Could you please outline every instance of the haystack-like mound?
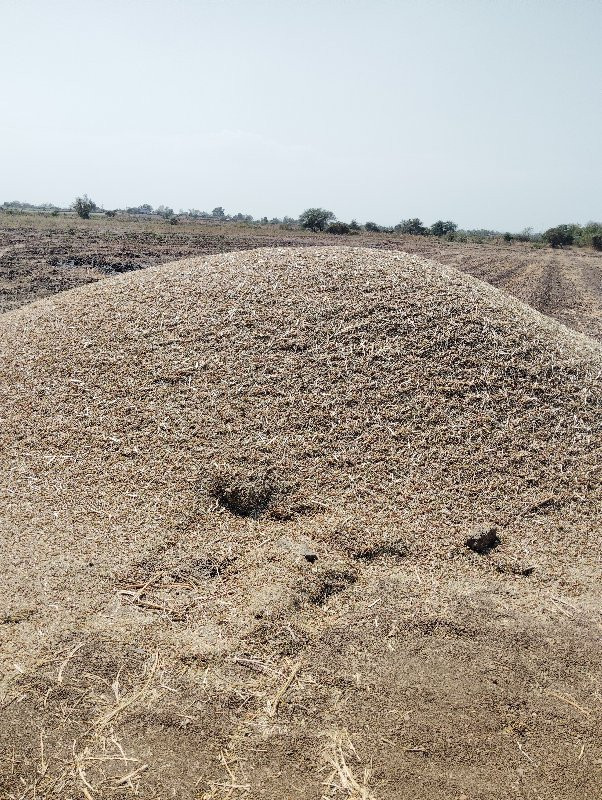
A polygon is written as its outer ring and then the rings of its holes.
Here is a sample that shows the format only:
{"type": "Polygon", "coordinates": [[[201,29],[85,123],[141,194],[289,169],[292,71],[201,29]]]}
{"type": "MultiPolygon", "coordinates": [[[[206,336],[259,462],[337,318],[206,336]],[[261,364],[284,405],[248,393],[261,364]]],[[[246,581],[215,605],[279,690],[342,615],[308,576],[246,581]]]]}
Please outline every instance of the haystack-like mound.
{"type": "Polygon", "coordinates": [[[0,757],[6,765],[0,784],[6,797],[138,797],[403,798],[594,797],[602,787],[600,738],[600,383],[602,348],[480,282],[418,257],[360,249],[260,250],[170,264],[78,289],[3,316],[0,325],[1,688],[0,757]]]}

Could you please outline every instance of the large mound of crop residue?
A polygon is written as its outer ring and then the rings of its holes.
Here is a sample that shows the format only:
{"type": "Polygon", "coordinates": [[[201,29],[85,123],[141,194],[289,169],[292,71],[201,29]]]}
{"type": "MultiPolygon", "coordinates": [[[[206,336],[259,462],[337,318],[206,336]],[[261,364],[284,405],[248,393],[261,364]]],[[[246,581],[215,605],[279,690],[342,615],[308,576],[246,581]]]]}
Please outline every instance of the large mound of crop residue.
{"type": "Polygon", "coordinates": [[[7,712],[0,729],[0,750],[19,754],[4,782],[12,797],[35,784],[39,797],[54,780],[66,796],[102,797],[137,788],[141,796],[218,797],[460,797],[537,796],[536,791],[583,799],[599,788],[599,703],[594,687],[602,678],[597,653],[600,497],[600,347],[480,282],[416,256],[347,248],[259,250],[179,262],[75,290],[3,316],[0,329],[1,473],[1,661],[7,712]],[[47,769],[40,777],[40,741],[47,769]]]}

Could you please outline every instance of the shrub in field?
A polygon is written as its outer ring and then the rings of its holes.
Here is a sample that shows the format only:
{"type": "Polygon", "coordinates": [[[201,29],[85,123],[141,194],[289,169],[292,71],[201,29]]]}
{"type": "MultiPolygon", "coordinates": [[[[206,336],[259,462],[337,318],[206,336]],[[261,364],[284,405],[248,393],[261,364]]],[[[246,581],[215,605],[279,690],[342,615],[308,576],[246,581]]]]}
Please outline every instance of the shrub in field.
{"type": "Polygon", "coordinates": [[[512,242],[513,238],[512,234],[509,233],[509,232],[505,232],[503,236],[503,240],[506,242],[512,242]]]}
{"type": "Polygon", "coordinates": [[[522,242],[528,242],[533,241],[533,228],[529,227],[525,227],[519,234],[514,234],[513,238],[517,241],[522,242]]]}
{"type": "Polygon", "coordinates": [[[114,210],[109,210],[105,211],[105,216],[106,216],[111,218],[116,217],[116,211],[114,210]]]}
{"type": "Polygon", "coordinates": [[[380,226],[375,223],[371,221],[369,221],[365,223],[365,230],[369,232],[378,232],[381,230],[380,226]]]}
{"type": "Polygon", "coordinates": [[[136,207],[127,207],[126,211],[131,214],[150,214],[154,213],[153,208],[150,204],[142,204],[136,207]]]}
{"type": "Polygon", "coordinates": [[[97,209],[97,206],[95,202],[84,193],[83,197],[77,197],[72,205],[73,209],[80,218],[85,219],[89,219],[91,213],[97,209]]]}
{"type": "Polygon", "coordinates": [[[438,220],[430,227],[430,234],[436,236],[441,237],[446,236],[451,233],[452,234],[456,231],[458,226],[454,222],[450,221],[446,221],[438,220]]]}
{"type": "Polygon", "coordinates": [[[329,225],[327,229],[328,233],[339,235],[348,234],[350,231],[350,226],[345,223],[341,222],[334,222],[329,225]]]}
{"type": "Polygon", "coordinates": [[[559,225],[544,232],[543,237],[544,241],[548,243],[551,247],[556,248],[573,244],[574,238],[573,226],[569,225],[559,225]]]}
{"type": "Polygon", "coordinates": [[[419,218],[412,218],[410,219],[403,220],[395,227],[395,231],[403,234],[416,235],[426,235],[428,231],[419,218]]]}
{"type": "Polygon", "coordinates": [[[577,231],[574,242],[580,246],[590,246],[597,250],[602,249],[599,245],[597,247],[596,243],[602,241],[602,223],[591,221],[577,231]]]}
{"type": "Polygon", "coordinates": [[[299,222],[303,228],[311,230],[315,232],[324,231],[330,222],[335,219],[334,213],[325,209],[316,207],[307,209],[299,216],[299,222]]]}
{"type": "Polygon", "coordinates": [[[591,244],[593,248],[598,251],[602,251],[602,234],[593,234],[591,238],[591,244]]]}

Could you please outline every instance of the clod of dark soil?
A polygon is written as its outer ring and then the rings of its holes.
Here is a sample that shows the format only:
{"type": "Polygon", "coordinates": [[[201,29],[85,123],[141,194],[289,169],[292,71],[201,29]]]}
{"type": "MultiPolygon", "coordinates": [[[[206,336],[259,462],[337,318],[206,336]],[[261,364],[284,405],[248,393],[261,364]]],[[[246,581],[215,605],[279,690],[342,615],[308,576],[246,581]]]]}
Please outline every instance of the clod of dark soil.
{"type": "Polygon", "coordinates": [[[486,554],[500,543],[497,527],[492,525],[480,525],[473,528],[470,536],[466,539],[465,544],[468,548],[479,554],[486,554]]]}

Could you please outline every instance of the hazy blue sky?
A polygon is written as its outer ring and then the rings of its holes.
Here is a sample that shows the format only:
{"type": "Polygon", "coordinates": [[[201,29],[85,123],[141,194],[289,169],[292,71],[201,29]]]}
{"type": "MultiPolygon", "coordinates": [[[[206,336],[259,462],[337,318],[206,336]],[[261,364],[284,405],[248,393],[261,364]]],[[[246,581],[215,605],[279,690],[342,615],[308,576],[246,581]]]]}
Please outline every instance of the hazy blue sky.
{"type": "Polygon", "coordinates": [[[1,105],[0,124],[0,201],[16,199],[66,204],[83,191],[108,208],[143,203],[209,210],[218,205],[259,216],[296,216],[308,205],[323,205],[342,218],[393,224],[408,217],[455,219],[461,226],[515,230],[602,217],[602,0],[302,0],[4,0],[0,0],[1,105]]]}

